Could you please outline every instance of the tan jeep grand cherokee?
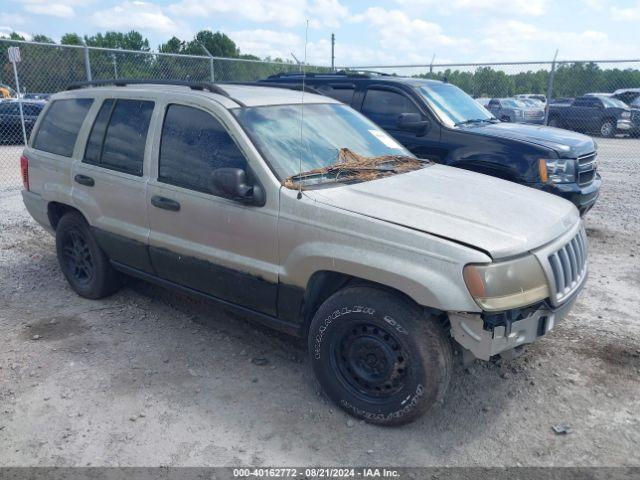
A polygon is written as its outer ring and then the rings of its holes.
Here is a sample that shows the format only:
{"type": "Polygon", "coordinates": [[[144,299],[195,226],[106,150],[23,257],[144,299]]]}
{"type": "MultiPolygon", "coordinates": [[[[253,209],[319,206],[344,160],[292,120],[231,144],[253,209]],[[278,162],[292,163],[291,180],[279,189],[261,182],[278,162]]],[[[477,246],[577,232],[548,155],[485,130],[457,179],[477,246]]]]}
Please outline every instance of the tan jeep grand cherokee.
{"type": "Polygon", "coordinates": [[[254,86],[122,81],[105,86],[83,85],[55,95],[39,119],[21,161],[25,204],[33,218],[55,235],[60,267],[72,288],[83,297],[98,299],[118,290],[123,272],[220,302],[276,329],[307,338],[313,370],[326,393],[347,412],[374,423],[395,424],[411,420],[444,397],[452,367],[451,336],[467,355],[486,360],[542,337],[568,312],[586,278],[586,237],[575,206],[560,198],[499,179],[418,160],[375,125],[350,108],[326,97],[275,88],[254,86]]]}

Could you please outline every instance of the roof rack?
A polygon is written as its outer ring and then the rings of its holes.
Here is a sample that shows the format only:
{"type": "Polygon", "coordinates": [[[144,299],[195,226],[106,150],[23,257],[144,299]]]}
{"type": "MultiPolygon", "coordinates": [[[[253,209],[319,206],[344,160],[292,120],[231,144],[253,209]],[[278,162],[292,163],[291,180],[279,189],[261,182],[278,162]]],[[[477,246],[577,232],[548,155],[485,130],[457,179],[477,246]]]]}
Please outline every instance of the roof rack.
{"type": "MultiPolygon", "coordinates": [[[[225,84],[232,85],[256,86],[268,88],[276,88],[287,89],[291,90],[302,91],[302,85],[300,84],[287,83],[267,82],[225,82],[225,84]]],[[[311,93],[315,94],[324,95],[321,91],[314,87],[305,84],[304,89],[305,93],[311,93]]]]}
{"type": "Polygon", "coordinates": [[[193,90],[206,91],[224,96],[235,102],[242,107],[247,107],[244,103],[233,97],[219,85],[211,82],[198,82],[182,80],[148,79],[108,79],[101,80],[78,82],[73,83],[67,86],[66,90],[75,90],[89,87],[102,86],[113,86],[122,87],[130,85],[152,84],[153,85],[168,85],[189,87],[193,90]]]}
{"type": "Polygon", "coordinates": [[[302,77],[304,76],[310,78],[337,77],[362,78],[370,78],[374,75],[379,76],[390,76],[389,74],[370,70],[341,70],[336,72],[316,73],[304,73],[299,72],[285,73],[280,73],[269,76],[268,78],[274,79],[279,78],[289,78],[302,77]]]}

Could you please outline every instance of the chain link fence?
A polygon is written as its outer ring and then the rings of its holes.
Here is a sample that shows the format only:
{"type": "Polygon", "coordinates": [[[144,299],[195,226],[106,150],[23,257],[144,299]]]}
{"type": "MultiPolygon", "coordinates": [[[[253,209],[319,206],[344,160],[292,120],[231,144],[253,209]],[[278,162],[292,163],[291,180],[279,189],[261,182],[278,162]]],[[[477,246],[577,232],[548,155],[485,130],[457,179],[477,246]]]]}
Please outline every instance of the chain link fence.
{"type": "MultiPolygon", "coordinates": [[[[349,67],[352,71],[373,70],[386,74],[439,80],[455,84],[477,100],[502,121],[550,125],[610,139],[598,141],[602,147],[616,141],[616,154],[636,158],[640,153],[640,140],[635,140],[640,133],[640,60],[567,61],[448,64],[349,67]]],[[[301,70],[298,64],[199,56],[118,50],[80,46],[70,46],[0,39],[0,93],[8,97],[0,102],[0,187],[19,187],[19,156],[24,142],[19,104],[22,103],[27,137],[47,96],[64,89],[70,84],[78,81],[123,78],[147,78],[201,81],[253,81],[278,73],[291,73],[301,70]],[[20,89],[18,93],[8,47],[19,47],[21,59],[16,65],[20,89]]],[[[308,72],[329,72],[329,67],[306,66],[308,72]]]]}
{"type": "MultiPolygon", "coordinates": [[[[65,89],[70,84],[82,81],[121,78],[145,78],[219,82],[238,81],[254,81],[276,73],[290,73],[300,71],[299,64],[242,59],[223,58],[208,56],[170,54],[51,44],[0,39],[0,111],[0,190],[20,186],[19,159],[24,143],[22,120],[23,115],[27,139],[38,115],[50,95],[65,89]],[[19,93],[8,51],[10,47],[19,47],[20,61],[16,64],[19,87],[19,93]]],[[[311,72],[330,71],[328,67],[308,66],[304,69],[311,72]]]]}

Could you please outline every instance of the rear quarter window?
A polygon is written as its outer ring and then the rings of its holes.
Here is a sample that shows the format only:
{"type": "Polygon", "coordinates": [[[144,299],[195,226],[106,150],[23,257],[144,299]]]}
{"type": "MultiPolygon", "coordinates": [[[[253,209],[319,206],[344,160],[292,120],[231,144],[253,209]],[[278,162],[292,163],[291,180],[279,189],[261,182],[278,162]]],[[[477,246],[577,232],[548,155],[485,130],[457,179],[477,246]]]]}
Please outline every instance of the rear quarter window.
{"type": "Polygon", "coordinates": [[[93,99],[78,98],[80,99],[74,99],[54,100],[47,111],[41,122],[33,142],[33,148],[47,152],[64,156],[71,157],[79,131],[93,102],[93,99]]]}

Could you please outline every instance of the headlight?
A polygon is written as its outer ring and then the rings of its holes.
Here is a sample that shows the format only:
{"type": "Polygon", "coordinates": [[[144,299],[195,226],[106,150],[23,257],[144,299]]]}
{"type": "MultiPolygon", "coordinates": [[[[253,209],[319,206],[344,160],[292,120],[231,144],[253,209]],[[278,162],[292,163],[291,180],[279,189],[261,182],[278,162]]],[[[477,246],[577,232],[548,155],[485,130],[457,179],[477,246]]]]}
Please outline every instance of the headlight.
{"type": "Polygon", "coordinates": [[[514,111],[515,115],[519,117],[522,116],[523,116],[523,110],[515,109],[514,111]]]}
{"type": "Polygon", "coordinates": [[[539,159],[539,174],[543,183],[572,183],[576,181],[576,163],[574,159],[539,159]]]}
{"type": "Polygon", "coordinates": [[[529,255],[513,260],[489,264],[469,264],[464,267],[463,275],[467,288],[478,305],[485,311],[501,311],[526,306],[547,298],[549,294],[548,284],[543,269],[535,256],[529,255]]]}

